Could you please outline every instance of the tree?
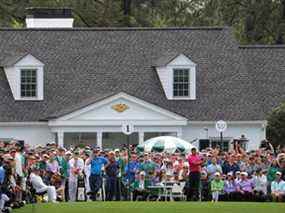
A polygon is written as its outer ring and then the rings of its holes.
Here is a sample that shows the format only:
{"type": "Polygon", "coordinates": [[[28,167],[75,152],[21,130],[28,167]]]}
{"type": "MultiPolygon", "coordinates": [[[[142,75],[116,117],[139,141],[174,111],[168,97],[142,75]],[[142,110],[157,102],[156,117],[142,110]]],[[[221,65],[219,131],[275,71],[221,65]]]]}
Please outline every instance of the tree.
{"type": "Polygon", "coordinates": [[[270,114],[268,118],[267,136],[268,136],[269,141],[273,143],[271,144],[277,145],[282,144],[280,145],[285,145],[285,102],[273,110],[270,114]]]}
{"type": "Polygon", "coordinates": [[[0,0],[0,27],[23,27],[25,23],[25,8],[30,7],[69,7],[73,9],[73,13],[75,17],[75,26],[78,27],[141,27],[178,27],[201,26],[231,26],[234,30],[236,37],[241,44],[284,44],[285,40],[285,0],[0,0]]]}

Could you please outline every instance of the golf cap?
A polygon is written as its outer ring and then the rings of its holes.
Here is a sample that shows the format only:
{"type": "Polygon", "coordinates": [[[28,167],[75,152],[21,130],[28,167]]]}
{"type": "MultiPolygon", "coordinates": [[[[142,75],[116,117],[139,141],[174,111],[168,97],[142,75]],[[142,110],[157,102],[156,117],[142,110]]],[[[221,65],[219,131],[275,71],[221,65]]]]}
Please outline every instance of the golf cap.
{"type": "Polygon", "coordinates": [[[73,154],[69,151],[65,152],[65,155],[71,155],[73,154]]]}
{"type": "Polygon", "coordinates": [[[58,150],[59,151],[65,151],[67,150],[63,147],[59,147],[58,150]]]}
{"type": "Polygon", "coordinates": [[[217,172],[216,171],[215,176],[220,176],[220,174],[221,173],[217,172]]]}

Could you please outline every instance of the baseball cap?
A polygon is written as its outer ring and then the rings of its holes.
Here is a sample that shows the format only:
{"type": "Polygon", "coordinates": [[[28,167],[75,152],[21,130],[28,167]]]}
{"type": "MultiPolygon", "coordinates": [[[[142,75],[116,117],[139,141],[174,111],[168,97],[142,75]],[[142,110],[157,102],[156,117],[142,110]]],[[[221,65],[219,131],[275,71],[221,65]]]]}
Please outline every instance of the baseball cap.
{"type": "Polygon", "coordinates": [[[221,173],[217,172],[213,175],[218,176],[220,176],[220,174],[221,173]]]}

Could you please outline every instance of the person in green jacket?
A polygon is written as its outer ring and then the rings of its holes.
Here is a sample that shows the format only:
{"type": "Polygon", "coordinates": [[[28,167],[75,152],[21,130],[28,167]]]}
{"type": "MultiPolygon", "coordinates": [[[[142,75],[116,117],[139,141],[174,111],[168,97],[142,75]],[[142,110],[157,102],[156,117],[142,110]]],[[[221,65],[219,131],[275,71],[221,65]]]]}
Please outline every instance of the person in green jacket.
{"type": "Polygon", "coordinates": [[[267,188],[269,195],[271,192],[271,184],[275,179],[277,170],[278,171],[279,171],[278,164],[277,165],[277,161],[278,160],[274,159],[271,164],[267,172],[267,176],[268,188],[267,188]]]}
{"type": "Polygon", "coordinates": [[[143,201],[146,201],[148,196],[149,196],[149,191],[148,187],[150,186],[150,182],[149,180],[145,178],[145,172],[143,171],[141,171],[134,182],[131,184],[131,188],[133,192],[133,201],[136,201],[138,196],[141,196],[143,201]]]}
{"type": "Polygon", "coordinates": [[[223,191],[224,187],[224,181],[222,180],[221,179],[220,173],[218,172],[216,172],[214,176],[214,178],[211,182],[211,186],[212,198],[212,202],[217,202],[219,200],[219,196],[222,191],[223,191]]]}
{"type": "Polygon", "coordinates": [[[57,154],[56,159],[59,165],[60,171],[60,173],[63,179],[66,179],[68,175],[68,163],[66,159],[65,158],[65,149],[61,147],[59,148],[58,149],[58,156],[57,154]]]}

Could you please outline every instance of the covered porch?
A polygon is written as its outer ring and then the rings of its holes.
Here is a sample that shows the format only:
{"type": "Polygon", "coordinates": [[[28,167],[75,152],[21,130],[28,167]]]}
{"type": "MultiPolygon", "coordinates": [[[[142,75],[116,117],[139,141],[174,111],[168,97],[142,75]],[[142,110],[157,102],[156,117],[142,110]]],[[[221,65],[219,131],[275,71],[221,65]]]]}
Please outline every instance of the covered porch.
{"type": "Polygon", "coordinates": [[[124,93],[119,93],[119,94],[112,96],[83,108],[49,121],[49,126],[51,130],[56,136],[56,142],[61,146],[67,147],[79,145],[87,145],[96,146],[102,148],[122,148],[127,142],[127,136],[122,133],[122,123],[130,123],[134,125],[134,131],[130,136],[130,144],[139,144],[148,139],[153,137],[166,135],[173,136],[182,137],[182,127],[187,125],[187,119],[181,116],[149,103],[124,93]]]}

